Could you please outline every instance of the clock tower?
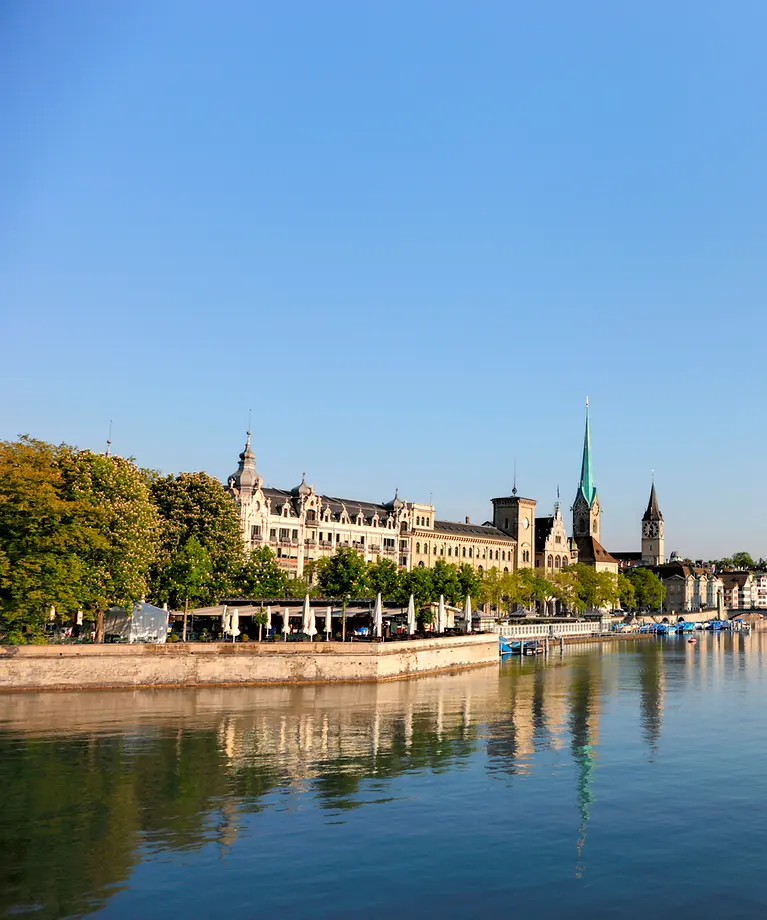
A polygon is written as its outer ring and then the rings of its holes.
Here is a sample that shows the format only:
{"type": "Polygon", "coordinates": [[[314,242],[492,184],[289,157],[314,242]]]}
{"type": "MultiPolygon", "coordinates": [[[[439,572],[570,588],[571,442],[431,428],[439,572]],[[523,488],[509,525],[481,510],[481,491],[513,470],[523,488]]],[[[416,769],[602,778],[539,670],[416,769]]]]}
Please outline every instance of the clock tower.
{"type": "Polygon", "coordinates": [[[641,544],[642,562],[651,565],[661,565],[665,563],[664,548],[664,522],[659,507],[653,479],[647,508],[642,518],[642,539],[641,544]]]}
{"type": "Polygon", "coordinates": [[[512,571],[522,568],[531,568],[534,564],[535,542],[535,517],[536,501],[519,496],[515,485],[510,496],[492,499],[493,509],[493,525],[511,537],[516,541],[512,571]]]}

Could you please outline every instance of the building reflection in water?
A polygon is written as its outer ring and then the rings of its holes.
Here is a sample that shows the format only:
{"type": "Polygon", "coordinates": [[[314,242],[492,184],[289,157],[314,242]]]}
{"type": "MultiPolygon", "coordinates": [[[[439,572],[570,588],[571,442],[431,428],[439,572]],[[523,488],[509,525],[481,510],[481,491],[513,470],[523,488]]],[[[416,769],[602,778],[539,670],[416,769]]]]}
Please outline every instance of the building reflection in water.
{"type": "MultiPolygon", "coordinates": [[[[647,640],[638,650],[639,658],[640,720],[644,738],[652,754],[657,753],[661,732],[663,713],[664,681],[664,650],[662,641],[647,640]]],[[[692,649],[692,645],[684,647],[692,649]]]]}
{"type": "MultiPolygon", "coordinates": [[[[216,841],[223,857],[242,832],[243,814],[277,806],[290,808],[306,795],[333,817],[381,798],[381,793],[403,774],[467,769],[470,759],[483,764],[487,772],[513,783],[518,775],[534,772],[537,758],[549,754],[558,765],[566,754],[576,766],[577,872],[581,873],[593,790],[599,733],[600,697],[610,655],[576,652],[544,661],[519,660],[500,666],[451,675],[375,685],[343,685],[122,692],[106,694],[52,694],[0,696],[0,744],[15,746],[14,775],[0,775],[12,798],[42,802],[51,767],[36,739],[49,736],[77,751],[72,769],[85,775],[107,755],[115,785],[88,791],[74,782],[65,788],[73,808],[102,810],[118,830],[113,873],[105,873],[104,890],[126,876],[141,844],[184,850],[216,841]]],[[[642,652],[641,707],[643,731],[650,747],[657,746],[662,714],[663,677],[661,653],[649,649],[642,652]]],[[[25,845],[31,868],[50,855],[50,842],[31,834],[25,845]]],[[[61,859],[63,865],[83,856],[75,850],[61,859]]],[[[24,866],[7,866],[6,870],[24,874],[24,866]]],[[[35,815],[30,814],[25,826],[34,827],[35,815]]]]}

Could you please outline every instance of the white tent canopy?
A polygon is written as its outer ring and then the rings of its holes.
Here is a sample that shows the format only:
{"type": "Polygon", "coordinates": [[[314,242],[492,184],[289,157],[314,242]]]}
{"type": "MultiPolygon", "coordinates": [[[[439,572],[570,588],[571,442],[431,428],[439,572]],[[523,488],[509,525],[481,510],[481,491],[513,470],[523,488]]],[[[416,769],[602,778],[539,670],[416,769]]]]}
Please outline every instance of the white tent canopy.
{"type": "Polygon", "coordinates": [[[108,610],[104,619],[104,632],[106,636],[112,636],[132,643],[137,642],[145,642],[159,644],[165,643],[167,639],[168,619],[168,611],[142,601],[135,604],[130,612],[120,607],[113,607],[108,610]]]}

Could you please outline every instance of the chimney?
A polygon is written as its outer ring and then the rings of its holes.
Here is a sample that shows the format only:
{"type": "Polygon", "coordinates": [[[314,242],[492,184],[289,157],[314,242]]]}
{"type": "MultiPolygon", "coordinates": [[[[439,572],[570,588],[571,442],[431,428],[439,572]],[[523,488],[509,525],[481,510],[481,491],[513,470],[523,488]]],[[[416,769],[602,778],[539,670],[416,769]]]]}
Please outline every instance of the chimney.
{"type": "Polygon", "coordinates": [[[466,524],[470,524],[470,517],[467,515],[465,518],[465,522],[466,524]]]}

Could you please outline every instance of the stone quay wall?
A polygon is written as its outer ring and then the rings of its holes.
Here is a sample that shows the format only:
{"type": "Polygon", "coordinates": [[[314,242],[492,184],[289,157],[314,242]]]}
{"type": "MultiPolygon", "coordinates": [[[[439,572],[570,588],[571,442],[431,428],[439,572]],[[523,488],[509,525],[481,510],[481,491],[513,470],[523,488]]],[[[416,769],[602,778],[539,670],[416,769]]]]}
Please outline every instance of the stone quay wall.
{"type": "Polygon", "coordinates": [[[180,687],[341,682],[375,682],[493,664],[499,661],[498,642],[496,635],[467,635],[455,637],[374,643],[179,643],[160,645],[52,645],[0,646],[0,691],[139,688],[144,687],[180,687]]]}

